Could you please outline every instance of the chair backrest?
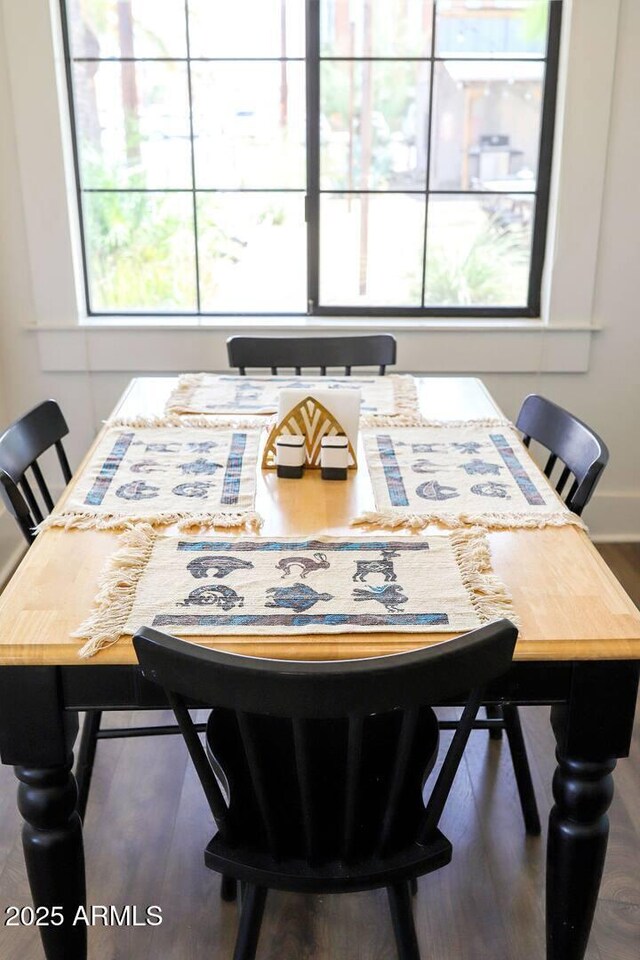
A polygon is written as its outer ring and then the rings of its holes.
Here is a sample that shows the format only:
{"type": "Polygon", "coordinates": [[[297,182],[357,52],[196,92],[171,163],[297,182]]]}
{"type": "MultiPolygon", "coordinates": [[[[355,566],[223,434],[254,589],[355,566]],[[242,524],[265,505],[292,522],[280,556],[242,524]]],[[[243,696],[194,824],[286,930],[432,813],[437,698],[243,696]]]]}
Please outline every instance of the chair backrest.
{"type": "Polygon", "coordinates": [[[509,668],[518,631],[508,620],[501,620],[454,640],[414,652],[364,660],[309,662],[259,659],[210,650],[143,627],[132,640],[145,677],[164,688],[179,723],[223,839],[276,859],[299,857],[310,863],[337,859],[347,861],[369,856],[388,857],[415,841],[426,841],[435,831],[481,700],[483,685],[509,668]],[[438,724],[430,704],[468,696],[466,708],[425,808],[421,788],[438,754],[438,724]],[[193,701],[213,707],[207,733],[208,760],[185,705],[193,701]],[[229,803],[218,783],[224,784],[229,803]]]}
{"type": "Polygon", "coordinates": [[[40,456],[51,448],[55,448],[65,484],[72,478],[65,451],[61,441],[70,431],[57,403],[49,399],[35,407],[8,427],[0,438],[0,494],[8,510],[14,517],[27,541],[31,543],[35,536],[34,529],[54,507],[53,499],[37,461],[40,456]],[[28,476],[29,469],[35,480],[42,502],[38,502],[28,476]]]}
{"type": "Polygon", "coordinates": [[[241,375],[245,375],[247,368],[270,368],[273,375],[277,374],[279,368],[295,369],[295,375],[300,375],[303,368],[320,368],[321,375],[325,376],[328,368],[343,367],[345,375],[350,375],[352,367],[378,367],[380,375],[384,375],[387,366],[396,363],[396,342],[393,336],[387,334],[347,337],[287,337],[283,338],[234,336],[227,340],[229,366],[238,368],[241,375]]]}
{"type": "Polygon", "coordinates": [[[544,446],[550,453],[544,468],[545,475],[551,479],[554,469],[559,462],[559,476],[555,485],[556,490],[573,512],[580,515],[587,504],[609,459],[609,452],[605,443],[591,428],[567,411],[544,397],[533,394],[525,398],[516,422],[516,427],[524,434],[523,441],[528,448],[532,439],[544,446]],[[565,491],[571,476],[573,480],[566,495],[565,491]]]}

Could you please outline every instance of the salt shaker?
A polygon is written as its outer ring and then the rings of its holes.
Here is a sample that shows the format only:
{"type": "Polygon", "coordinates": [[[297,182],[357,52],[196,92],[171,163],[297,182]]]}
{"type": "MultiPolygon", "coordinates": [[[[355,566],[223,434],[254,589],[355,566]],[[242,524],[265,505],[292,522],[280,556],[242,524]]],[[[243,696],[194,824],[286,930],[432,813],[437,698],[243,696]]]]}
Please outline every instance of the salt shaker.
{"type": "Polygon", "coordinates": [[[301,435],[292,435],[280,434],[276,440],[277,477],[282,478],[300,479],[303,475],[303,471],[306,458],[305,443],[305,437],[301,435]]]}
{"type": "Polygon", "coordinates": [[[323,437],[321,444],[321,475],[323,480],[346,480],[349,460],[348,439],[344,434],[323,437]]]}

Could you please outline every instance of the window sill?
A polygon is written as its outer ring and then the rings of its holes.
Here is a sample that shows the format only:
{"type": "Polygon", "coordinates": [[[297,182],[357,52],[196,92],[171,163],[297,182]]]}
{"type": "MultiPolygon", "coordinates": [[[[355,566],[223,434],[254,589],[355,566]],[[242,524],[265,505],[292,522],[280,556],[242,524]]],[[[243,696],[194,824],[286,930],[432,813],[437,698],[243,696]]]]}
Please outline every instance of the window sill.
{"type": "Polygon", "coordinates": [[[352,318],[337,318],[328,322],[325,318],[202,318],[195,324],[188,318],[163,317],[157,318],[90,318],[78,326],[29,327],[37,339],[42,369],[48,372],[116,372],[136,374],[227,369],[226,338],[238,332],[256,335],[335,332],[355,335],[374,330],[392,331],[398,340],[398,371],[439,374],[528,373],[579,373],[588,371],[591,341],[596,329],[590,325],[550,326],[539,320],[460,320],[372,318],[359,321],[352,318]]]}
{"type": "Polygon", "coordinates": [[[87,317],[80,320],[79,328],[89,330],[117,329],[122,330],[212,330],[233,333],[239,330],[264,331],[292,330],[297,331],[330,331],[361,333],[365,330],[402,330],[426,332],[433,331],[504,331],[521,330],[526,332],[568,330],[591,331],[597,328],[587,324],[553,327],[538,318],[454,318],[390,316],[355,317],[351,316],[337,317],[292,315],[240,316],[203,316],[199,317],[162,315],[144,317],[140,316],[112,315],[87,317]]]}

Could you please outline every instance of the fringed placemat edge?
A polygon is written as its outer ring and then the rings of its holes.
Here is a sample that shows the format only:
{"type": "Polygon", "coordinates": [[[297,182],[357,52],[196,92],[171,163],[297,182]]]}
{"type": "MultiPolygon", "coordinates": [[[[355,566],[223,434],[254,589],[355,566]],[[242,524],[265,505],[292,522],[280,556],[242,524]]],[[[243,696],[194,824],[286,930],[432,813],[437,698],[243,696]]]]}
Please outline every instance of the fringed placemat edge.
{"type": "Polygon", "coordinates": [[[139,428],[195,428],[260,430],[269,424],[269,416],[260,417],[239,415],[234,417],[210,415],[174,415],[152,416],[117,417],[104,421],[106,428],[139,428]]]}
{"type": "Polygon", "coordinates": [[[78,652],[78,658],[87,659],[118,641],[132,609],[139,581],[149,561],[157,535],[156,531],[147,524],[128,529],[121,537],[118,549],[109,559],[100,577],[99,590],[94,602],[94,610],[70,637],[87,640],[78,652]]]}
{"type": "Polygon", "coordinates": [[[513,608],[513,600],[504,583],[494,572],[489,543],[484,529],[471,528],[448,534],[463,582],[475,611],[483,624],[507,616],[517,627],[519,624],[513,608]]]}
{"type": "Polygon", "coordinates": [[[384,512],[371,510],[362,514],[351,521],[351,526],[370,526],[382,529],[400,529],[421,530],[432,524],[439,525],[447,529],[478,526],[488,530],[503,530],[527,528],[540,529],[550,526],[558,527],[567,525],[574,526],[586,531],[588,528],[582,519],[569,511],[549,513],[541,516],[515,513],[446,514],[436,513],[415,513],[389,510],[384,512]]]}
{"type": "Polygon", "coordinates": [[[176,524],[179,530],[184,531],[191,529],[215,527],[228,528],[244,527],[255,530],[261,528],[263,521],[261,515],[252,510],[233,513],[220,512],[214,513],[195,513],[187,511],[127,516],[115,514],[98,515],[94,513],[74,511],[55,513],[48,517],[35,528],[37,533],[53,528],[71,529],[126,530],[137,525],[147,525],[153,527],[161,527],[176,524]]]}
{"type": "Polygon", "coordinates": [[[376,429],[380,427],[416,427],[439,428],[492,428],[506,427],[513,428],[513,423],[506,418],[493,418],[458,420],[429,419],[418,413],[414,415],[387,416],[368,415],[360,418],[360,429],[376,429]]]}
{"type": "Polygon", "coordinates": [[[205,373],[192,373],[180,375],[177,385],[170,394],[165,406],[165,411],[167,415],[182,415],[191,412],[188,404],[194,391],[201,385],[206,375],[205,373]]]}

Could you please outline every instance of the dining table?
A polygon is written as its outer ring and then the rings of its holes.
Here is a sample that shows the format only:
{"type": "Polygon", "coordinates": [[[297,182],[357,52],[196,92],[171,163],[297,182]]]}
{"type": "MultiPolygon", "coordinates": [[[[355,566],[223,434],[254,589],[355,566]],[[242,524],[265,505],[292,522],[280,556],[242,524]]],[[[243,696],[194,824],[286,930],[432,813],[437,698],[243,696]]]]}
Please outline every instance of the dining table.
{"type": "MultiPolygon", "coordinates": [[[[547,844],[546,890],[547,960],[580,960],[584,958],[605,860],[609,826],[607,812],[613,796],[613,775],[617,760],[629,754],[637,695],[640,658],[640,613],[597,552],[585,529],[570,525],[498,530],[488,532],[493,569],[509,590],[519,622],[519,634],[511,670],[485,690],[486,704],[548,705],[557,749],[547,844]]],[[[70,636],[90,613],[104,565],[118,545],[116,530],[53,528],[39,534],[0,597],[0,759],[16,768],[25,860],[34,907],[64,906],[64,923],[40,927],[46,960],[86,960],[88,927],[68,921],[86,898],[82,826],[76,810],[76,788],[71,766],[81,711],[155,710],[168,706],[159,687],[142,678],[129,635],[87,659],[77,657],[83,641],[70,636]]],[[[265,521],[261,532],[268,536],[353,535],[352,520],[373,506],[372,488],[363,457],[359,465],[344,482],[323,483],[319,470],[307,470],[303,481],[279,480],[274,470],[258,470],[256,509],[265,521]]],[[[451,633],[390,633],[313,635],[189,637],[197,643],[257,657],[317,660],[369,657],[419,648],[448,639],[451,633]]],[[[417,388],[421,414],[432,420],[461,421],[504,416],[481,381],[474,378],[418,377],[417,388]]],[[[168,376],[133,379],[112,413],[116,418],[161,417],[177,380],[168,376]]],[[[82,463],[58,504],[62,507],[82,468],[82,463]]]]}

